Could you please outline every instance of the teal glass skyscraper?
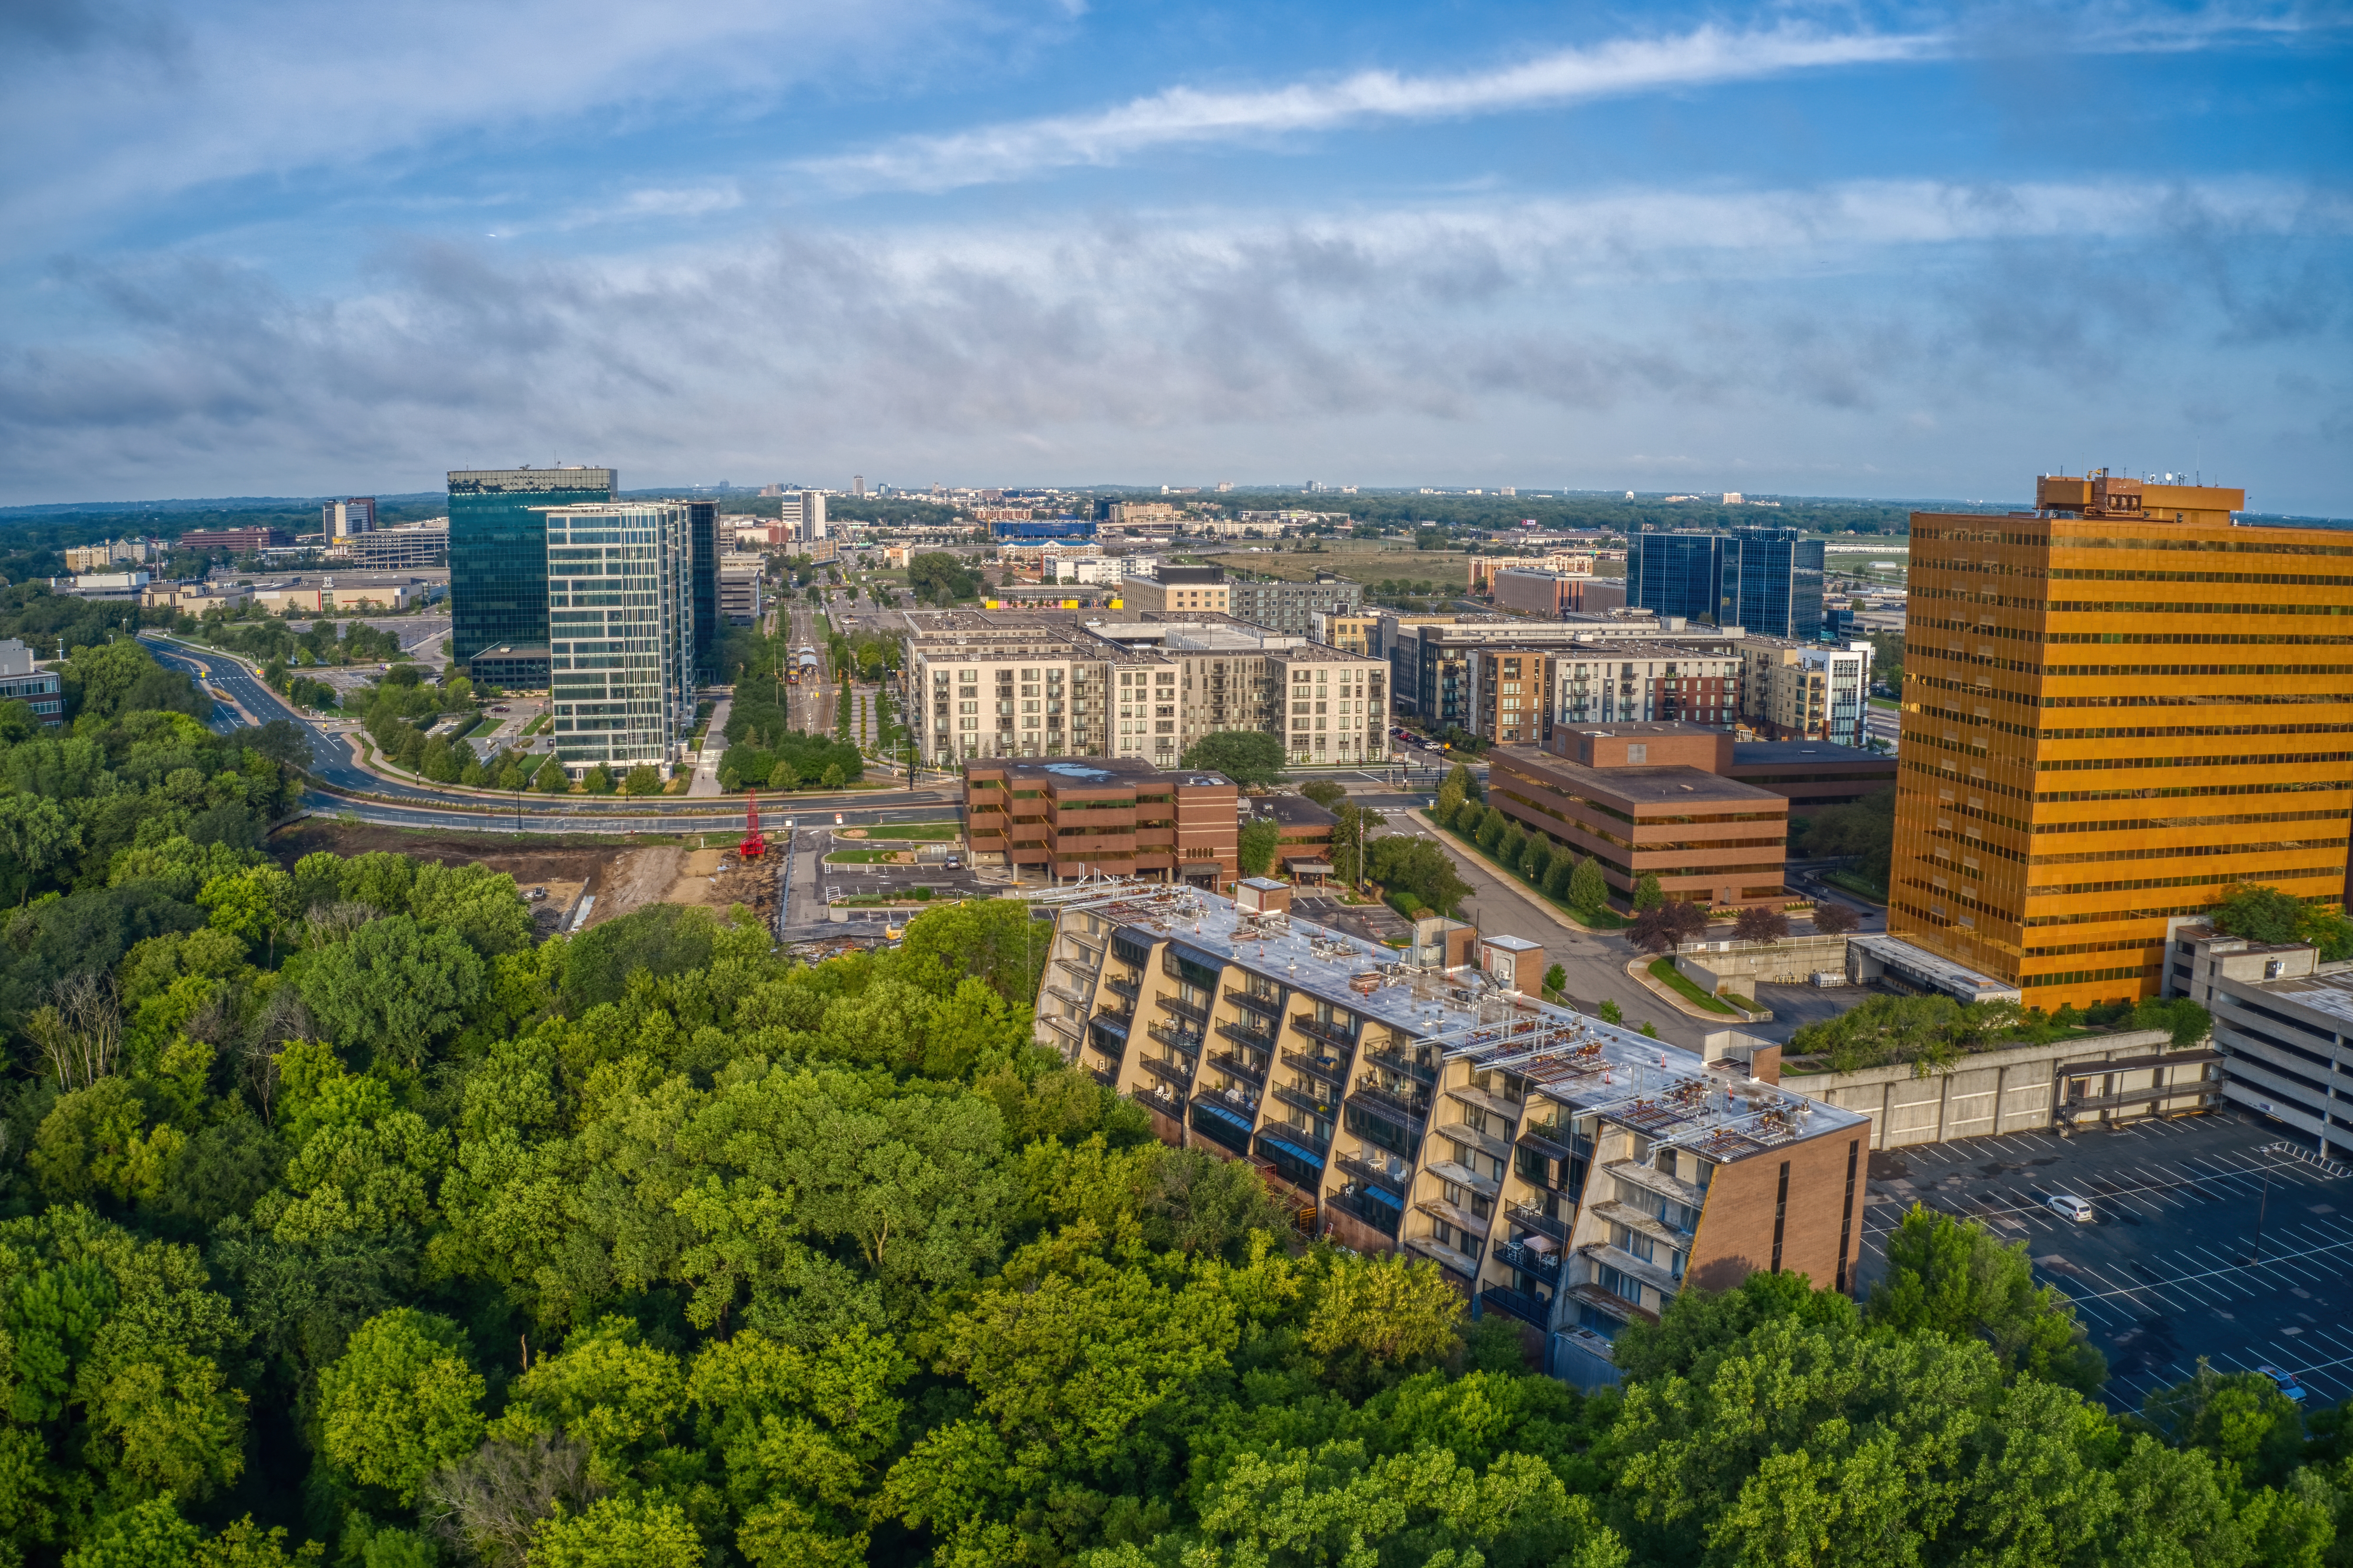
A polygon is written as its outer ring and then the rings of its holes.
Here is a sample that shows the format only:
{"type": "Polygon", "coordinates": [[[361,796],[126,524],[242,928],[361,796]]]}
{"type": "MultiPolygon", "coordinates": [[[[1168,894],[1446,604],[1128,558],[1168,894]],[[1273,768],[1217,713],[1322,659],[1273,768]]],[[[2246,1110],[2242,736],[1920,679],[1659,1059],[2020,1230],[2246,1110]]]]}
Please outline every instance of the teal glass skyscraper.
{"type": "Polygon", "coordinates": [[[1826,546],[1820,537],[1809,538],[1797,529],[1781,527],[1743,527],[1733,530],[1722,549],[1722,605],[1716,618],[1719,625],[1742,626],[1751,634],[1804,642],[1816,641],[1821,628],[1826,546]]]}
{"type": "Polygon", "coordinates": [[[607,468],[568,468],[452,471],[448,474],[453,659],[468,666],[478,655],[495,650],[496,681],[501,685],[543,684],[549,639],[545,508],[610,501],[616,491],[616,472],[607,468]]]}

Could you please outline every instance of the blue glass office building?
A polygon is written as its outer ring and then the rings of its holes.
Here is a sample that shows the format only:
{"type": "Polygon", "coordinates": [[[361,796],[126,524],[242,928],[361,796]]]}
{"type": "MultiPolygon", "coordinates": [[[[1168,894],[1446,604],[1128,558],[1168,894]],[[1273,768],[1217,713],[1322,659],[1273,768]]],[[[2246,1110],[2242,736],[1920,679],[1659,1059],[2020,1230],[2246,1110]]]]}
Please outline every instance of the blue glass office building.
{"type": "Polygon", "coordinates": [[[480,654],[494,651],[498,685],[526,685],[531,667],[545,672],[549,630],[544,509],[610,501],[616,493],[615,472],[607,468],[450,471],[448,475],[453,658],[469,665],[480,654]]]}
{"type": "Polygon", "coordinates": [[[989,525],[992,539],[1003,541],[1092,541],[1098,533],[1094,521],[1071,517],[996,521],[989,525]]]}
{"type": "Polygon", "coordinates": [[[1724,572],[1724,536],[1702,532],[1662,532],[1645,530],[1634,535],[1629,555],[1628,604],[1652,611],[1662,617],[1680,617],[1696,623],[1715,622],[1718,619],[1724,572]]]}
{"type": "Polygon", "coordinates": [[[718,504],[712,501],[688,501],[687,505],[691,546],[693,640],[693,666],[697,680],[708,683],[717,680],[717,635],[721,623],[717,594],[717,530],[718,504]]]}
{"type": "Polygon", "coordinates": [[[1722,601],[1717,624],[1742,626],[1750,634],[1806,642],[1817,640],[1821,633],[1824,579],[1825,542],[1791,528],[1751,527],[1733,530],[1722,547],[1722,601]]]}

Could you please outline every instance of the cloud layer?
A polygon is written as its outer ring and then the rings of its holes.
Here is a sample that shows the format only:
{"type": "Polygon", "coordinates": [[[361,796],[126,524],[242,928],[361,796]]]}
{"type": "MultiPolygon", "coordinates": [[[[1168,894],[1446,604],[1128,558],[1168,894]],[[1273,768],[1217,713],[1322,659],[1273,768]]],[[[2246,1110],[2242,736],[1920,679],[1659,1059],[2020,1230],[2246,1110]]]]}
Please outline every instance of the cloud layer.
{"type": "Polygon", "coordinates": [[[1148,149],[1217,141],[1238,141],[1380,121],[1418,121],[1514,111],[1610,97],[1916,58],[1940,46],[1936,35],[1835,34],[1798,26],[1736,32],[1710,25],[1672,38],[1619,40],[1590,48],[1564,50],[1482,71],[1429,77],[1366,70],[1327,84],[1296,83],[1263,90],[1217,92],[1179,86],[1104,110],[1005,123],[949,135],[911,137],[869,152],[804,161],[799,167],[838,186],[853,189],[896,188],[930,191],[1022,178],[1050,168],[1115,164],[1148,149]]]}
{"type": "Polygon", "coordinates": [[[1743,480],[1752,488],[1870,493],[1875,468],[1950,474],[1949,494],[1997,489],[2022,458],[2189,466],[2186,420],[2203,420],[2207,468],[2233,450],[2249,465],[2295,452],[2310,473],[2344,469],[2347,204],[2290,187],[1952,186],[1907,182],[1731,195],[1626,195],[1511,209],[1409,209],[1209,228],[1195,216],[1109,220],[1055,242],[797,232],[716,262],[501,264],[470,248],[423,245],[383,256],[369,292],[338,300],[290,298],[251,271],[189,264],[81,272],[71,280],[114,324],[112,353],[22,345],[0,359],[0,498],[87,495],[90,474],[111,475],[118,493],[194,493],[269,472],[287,489],[423,488],[442,468],[554,458],[617,462],[631,481],[868,475],[907,481],[978,472],[1050,479],[1300,476],[1376,483],[1442,478],[1617,484],[1743,480]],[[2209,372],[2193,389],[2167,375],[2167,356],[2194,340],[2209,372]]]}

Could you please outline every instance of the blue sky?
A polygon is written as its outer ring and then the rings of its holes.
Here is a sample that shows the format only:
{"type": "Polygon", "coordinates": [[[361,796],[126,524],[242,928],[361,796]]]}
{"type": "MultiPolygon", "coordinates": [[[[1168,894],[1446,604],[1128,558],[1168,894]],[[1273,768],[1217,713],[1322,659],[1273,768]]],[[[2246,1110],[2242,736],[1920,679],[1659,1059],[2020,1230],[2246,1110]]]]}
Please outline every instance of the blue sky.
{"type": "Polygon", "coordinates": [[[2259,509],[2344,515],[2352,467],[2353,9],[2345,5],[1296,6],[885,0],[871,5],[453,0],[356,7],[259,0],[18,0],[0,18],[0,502],[429,489],[453,465],[608,461],[628,484],[758,481],[1485,484],[2010,499],[2050,468],[2189,469],[2247,488],[2259,509]]]}

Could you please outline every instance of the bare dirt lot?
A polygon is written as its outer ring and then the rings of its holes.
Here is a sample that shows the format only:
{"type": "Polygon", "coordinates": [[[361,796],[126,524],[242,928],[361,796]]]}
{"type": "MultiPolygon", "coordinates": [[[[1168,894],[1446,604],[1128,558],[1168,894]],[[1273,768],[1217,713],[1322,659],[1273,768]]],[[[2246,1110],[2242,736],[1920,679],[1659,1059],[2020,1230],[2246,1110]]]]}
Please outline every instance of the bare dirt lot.
{"type": "Polygon", "coordinates": [[[655,902],[698,904],[723,910],[738,902],[772,915],[776,894],[775,868],[759,865],[744,868],[733,851],[607,842],[575,847],[520,842],[477,835],[435,836],[311,818],[273,836],[266,847],[289,868],[305,854],[323,850],[348,857],[382,849],[450,865],[479,863],[512,876],[525,895],[543,888],[547,897],[534,902],[535,923],[542,938],[562,929],[584,895],[596,899],[586,924],[593,926],[655,902]]]}

